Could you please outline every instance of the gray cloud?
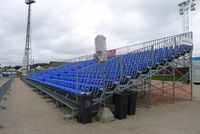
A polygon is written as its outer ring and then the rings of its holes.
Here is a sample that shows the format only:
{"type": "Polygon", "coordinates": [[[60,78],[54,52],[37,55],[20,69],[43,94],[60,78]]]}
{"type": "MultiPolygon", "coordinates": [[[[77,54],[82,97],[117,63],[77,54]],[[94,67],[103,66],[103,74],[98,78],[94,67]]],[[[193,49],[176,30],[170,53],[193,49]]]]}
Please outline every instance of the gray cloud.
{"type": "MultiPolygon", "coordinates": [[[[35,62],[47,62],[51,60],[62,60],[82,55],[94,53],[94,39],[97,34],[104,34],[107,38],[108,49],[120,47],[137,42],[145,41],[179,33],[181,32],[181,18],[178,13],[178,9],[177,5],[179,1],[170,0],[166,1],[156,0],[151,1],[139,0],[98,0],[100,1],[88,0],[83,1],[79,0],[66,1],[68,0],[57,1],[53,0],[38,0],[36,4],[33,5],[32,10],[33,11],[32,18],[32,41],[33,55],[35,62]]],[[[24,3],[24,1],[18,0],[1,0],[0,10],[0,64],[7,64],[19,65],[22,63],[22,59],[24,52],[27,11],[27,7],[24,3]]],[[[194,56],[200,55],[200,45],[199,47],[200,39],[200,29],[199,25],[200,19],[199,5],[196,12],[191,13],[192,16],[190,20],[191,28],[194,32],[194,41],[195,47],[194,56]]],[[[200,4],[198,0],[197,6],[200,4]]]]}

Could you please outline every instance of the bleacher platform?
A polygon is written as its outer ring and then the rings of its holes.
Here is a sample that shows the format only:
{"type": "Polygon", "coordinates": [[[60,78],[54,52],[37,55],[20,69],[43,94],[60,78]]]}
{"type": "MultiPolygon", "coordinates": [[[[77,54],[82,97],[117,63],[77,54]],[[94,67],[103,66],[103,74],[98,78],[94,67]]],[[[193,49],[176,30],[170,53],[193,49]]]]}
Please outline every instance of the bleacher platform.
{"type": "MultiPolygon", "coordinates": [[[[139,47],[139,48],[132,51],[118,54],[115,54],[110,57],[104,62],[100,62],[94,57],[87,60],[68,63],[55,68],[50,69],[30,75],[25,78],[26,81],[33,86],[38,87],[42,90],[44,86],[44,92],[51,94],[49,95],[56,99],[55,95],[63,100],[57,99],[62,103],[64,99],[65,101],[70,103],[70,107],[74,106],[80,110],[81,104],[82,97],[88,96],[92,96],[92,105],[99,106],[107,100],[110,97],[114,94],[125,91],[130,90],[129,88],[138,84],[139,82],[141,85],[144,75],[147,80],[157,73],[159,73],[168,67],[174,68],[176,63],[178,64],[180,59],[182,63],[183,62],[188,62],[190,65],[190,59],[193,48],[192,33],[186,33],[168,37],[143,43],[139,47]],[[142,48],[141,46],[145,44],[148,44],[142,48]],[[187,58],[187,61],[183,57],[187,58]]],[[[175,76],[175,72],[173,75],[175,76]]]]}
{"type": "Polygon", "coordinates": [[[83,61],[60,66],[56,68],[51,69],[31,75],[26,78],[36,81],[42,84],[45,84],[64,91],[68,92],[72,94],[89,94],[96,93],[96,90],[101,90],[103,87],[103,80],[105,83],[105,88],[111,88],[118,84],[122,83],[128,78],[136,79],[142,72],[145,72],[161,64],[171,60],[172,58],[190,51],[192,50],[192,46],[182,44],[173,48],[173,46],[168,45],[168,47],[158,48],[154,51],[148,50],[138,50],[138,51],[111,58],[111,59],[106,60],[104,70],[102,66],[96,59],[83,61]],[[102,74],[106,75],[105,76],[104,80],[103,79],[102,74]]]}

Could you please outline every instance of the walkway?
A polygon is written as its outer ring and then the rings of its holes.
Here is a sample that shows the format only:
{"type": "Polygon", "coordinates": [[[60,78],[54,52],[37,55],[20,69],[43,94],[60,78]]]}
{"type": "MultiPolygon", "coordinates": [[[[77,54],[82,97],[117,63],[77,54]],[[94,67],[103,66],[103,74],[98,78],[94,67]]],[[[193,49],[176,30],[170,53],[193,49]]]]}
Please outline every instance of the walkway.
{"type": "Polygon", "coordinates": [[[137,112],[135,116],[131,116],[124,120],[116,120],[110,123],[105,124],[98,122],[93,123],[85,125],[80,124],[75,121],[63,121],[63,110],[60,108],[56,108],[55,104],[46,99],[42,98],[42,96],[35,93],[19,79],[16,79],[12,84],[12,90],[9,95],[7,95],[8,100],[5,102],[7,110],[0,111],[0,122],[3,122],[5,127],[0,129],[0,134],[65,134],[114,134],[134,134],[132,133],[141,134],[199,134],[200,130],[199,123],[200,125],[200,120],[199,116],[200,110],[200,103],[195,101],[186,101],[178,102],[175,104],[166,104],[155,106],[151,108],[140,108],[137,112]]]}

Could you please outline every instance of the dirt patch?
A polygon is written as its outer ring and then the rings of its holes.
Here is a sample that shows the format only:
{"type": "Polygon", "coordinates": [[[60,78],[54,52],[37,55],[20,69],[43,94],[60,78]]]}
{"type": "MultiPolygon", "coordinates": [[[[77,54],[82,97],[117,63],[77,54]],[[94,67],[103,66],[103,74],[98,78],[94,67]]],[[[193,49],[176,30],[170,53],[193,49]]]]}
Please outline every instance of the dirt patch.
{"type": "Polygon", "coordinates": [[[199,112],[200,114],[200,102],[192,101],[181,101],[174,104],[167,103],[165,104],[153,106],[150,108],[139,108],[135,116],[129,116],[124,120],[119,120],[115,119],[115,121],[108,123],[104,124],[99,122],[96,122],[84,125],[80,124],[76,120],[68,121],[63,121],[63,109],[56,107],[55,103],[32,91],[32,89],[24,84],[21,80],[17,79],[12,83],[12,89],[11,94],[7,96],[8,100],[5,102],[7,110],[0,111],[0,122],[4,123],[5,127],[0,129],[0,134],[60,134],[64,133],[69,134],[110,134],[134,134],[132,133],[141,134],[194,134],[198,134],[200,131],[199,125],[200,123],[199,112]]]}

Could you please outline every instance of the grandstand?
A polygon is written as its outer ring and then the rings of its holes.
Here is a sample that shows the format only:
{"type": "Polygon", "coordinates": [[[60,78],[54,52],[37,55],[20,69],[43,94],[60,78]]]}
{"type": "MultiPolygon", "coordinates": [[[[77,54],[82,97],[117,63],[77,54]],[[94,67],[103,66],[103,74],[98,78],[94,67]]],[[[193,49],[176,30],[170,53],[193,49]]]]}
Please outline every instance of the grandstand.
{"type": "MultiPolygon", "coordinates": [[[[40,72],[27,76],[24,80],[31,85],[52,97],[53,98],[72,109],[74,118],[75,118],[80,110],[81,105],[80,105],[82,97],[92,97],[91,105],[94,107],[92,112],[98,112],[99,108],[105,102],[115,94],[125,92],[132,90],[137,91],[145,91],[148,95],[148,103],[150,106],[152,99],[151,93],[155,87],[155,85],[153,85],[152,78],[157,75],[164,75],[163,71],[164,72],[171,70],[170,72],[173,79],[171,90],[172,88],[173,103],[175,100],[175,91],[178,87],[175,82],[176,72],[176,68],[182,66],[190,68],[186,74],[182,75],[179,81],[187,79],[192,82],[192,77],[190,77],[192,65],[192,57],[193,41],[192,32],[181,34],[151,41],[145,42],[122,48],[116,49],[116,53],[109,57],[105,63],[99,63],[95,57],[96,56],[88,56],[88,58],[76,58],[80,60],[69,61],[71,62],[65,65],[65,64],[58,67],[40,72]]],[[[191,82],[187,83],[187,85],[191,86],[191,82]]],[[[192,94],[192,86],[191,91],[189,94],[192,94]]],[[[157,88],[157,90],[161,90],[161,88],[157,88]]]]}

